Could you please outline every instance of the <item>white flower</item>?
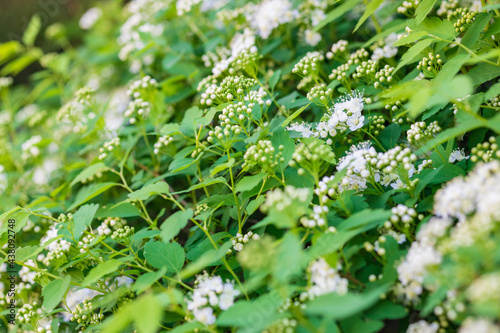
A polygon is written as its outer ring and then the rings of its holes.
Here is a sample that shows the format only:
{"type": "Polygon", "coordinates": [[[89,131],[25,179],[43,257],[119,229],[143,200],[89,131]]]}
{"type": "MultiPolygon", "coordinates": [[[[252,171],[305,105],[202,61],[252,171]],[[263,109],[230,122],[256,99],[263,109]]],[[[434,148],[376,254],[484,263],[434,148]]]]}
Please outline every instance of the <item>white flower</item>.
{"type": "Polygon", "coordinates": [[[449,163],[453,163],[456,161],[461,161],[465,159],[467,159],[470,157],[465,155],[464,149],[460,149],[458,148],[452,152],[449,157],[449,163]]]}
{"type": "Polygon", "coordinates": [[[280,25],[291,21],[299,17],[299,13],[298,10],[292,8],[291,2],[287,0],[263,0],[259,5],[250,7],[250,13],[248,13],[246,18],[250,25],[262,38],[267,39],[273,30],[280,25]]]}
{"type": "Polygon", "coordinates": [[[93,7],[93,8],[88,9],[83,15],[79,21],[79,25],[82,29],[87,30],[91,29],[102,15],[102,11],[101,9],[97,7],[93,7]]]}
{"type": "Polygon", "coordinates": [[[348,280],[341,277],[338,273],[338,269],[342,268],[340,265],[335,269],[329,266],[327,262],[322,258],[320,258],[311,264],[309,268],[310,274],[310,280],[312,284],[308,291],[309,296],[313,297],[321,295],[332,292],[335,292],[341,295],[347,294],[348,289],[348,280]]]}
{"type": "Polygon", "coordinates": [[[459,329],[458,333],[500,333],[500,327],[492,322],[488,319],[468,317],[469,318],[465,319],[459,329]]]}
{"type": "Polygon", "coordinates": [[[307,29],[304,34],[306,43],[311,46],[315,46],[320,42],[322,38],[320,33],[314,31],[307,29]]]}
{"type": "Polygon", "coordinates": [[[439,325],[435,322],[431,323],[430,324],[423,320],[420,320],[420,321],[409,325],[408,329],[407,329],[406,333],[437,333],[439,329],[439,325]]]}

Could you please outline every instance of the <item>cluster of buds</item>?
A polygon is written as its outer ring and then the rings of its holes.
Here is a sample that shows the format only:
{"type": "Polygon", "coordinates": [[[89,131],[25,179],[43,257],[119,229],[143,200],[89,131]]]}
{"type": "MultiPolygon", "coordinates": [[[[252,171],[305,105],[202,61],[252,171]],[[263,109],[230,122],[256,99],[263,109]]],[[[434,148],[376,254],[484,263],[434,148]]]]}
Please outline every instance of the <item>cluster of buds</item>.
{"type": "Polygon", "coordinates": [[[418,148],[422,147],[426,142],[433,138],[435,134],[439,133],[442,130],[437,121],[435,121],[428,124],[424,122],[419,122],[412,124],[407,132],[407,138],[410,144],[418,148]]]}
{"type": "Polygon", "coordinates": [[[217,141],[226,149],[230,147],[233,139],[239,135],[244,129],[240,125],[236,125],[224,124],[224,127],[218,126],[215,127],[214,130],[209,131],[207,139],[208,142],[213,143],[217,141]]]}
{"type": "Polygon", "coordinates": [[[478,11],[472,11],[471,12],[469,8],[457,8],[454,12],[448,15],[448,21],[452,18],[457,18],[457,20],[454,24],[455,29],[457,33],[461,33],[466,31],[468,28],[474,21],[479,13],[478,11]]]}
{"type": "Polygon", "coordinates": [[[497,95],[488,101],[487,104],[488,105],[492,107],[499,108],[500,106],[500,95],[497,95]]]}
{"type": "Polygon", "coordinates": [[[295,201],[301,202],[303,203],[307,202],[309,195],[309,188],[296,188],[290,185],[286,185],[283,191],[281,188],[277,188],[273,191],[267,192],[266,201],[261,205],[261,209],[265,214],[271,207],[279,211],[285,211],[293,205],[295,201]]]}
{"type": "Polygon", "coordinates": [[[131,118],[129,120],[130,124],[134,124],[136,123],[138,119],[142,119],[148,115],[151,110],[150,103],[140,98],[131,101],[128,106],[126,112],[125,110],[124,115],[129,118],[131,118]]]}
{"type": "Polygon", "coordinates": [[[403,228],[409,228],[410,226],[415,224],[415,222],[420,221],[424,218],[424,214],[417,214],[416,209],[400,204],[396,205],[398,206],[392,208],[391,211],[392,215],[384,224],[385,229],[391,229],[394,225],[398,225],[402,224],[403,228]]]}
{"type": "Polygon", "coordinates": [[[273,333],[277,332],[290,333],[296,332],[298,323],[295,319],[286,318],[282,318],[271,324],[267,329],[262,331],[262,333],[273,333]]]}
{"type": "Polygon", "coordinates": [[[18,321],[21,323],[25,323],[32,326],[38,321],[38,315],[41,314],[41,310],[37,302],[33,302],[32,304],[24,304],[18,312],[17,317],[18,321]]]}
{"type": "Polygon", "coordinates": [[[198,147],[194,148],[191,154],[192,159],[193,158],[196,158],[206,149],[208,145],[206,141],[204,141],[199,143],[198,147]]]}
{"type": "Polygon", "coordinates": [[[205,211],[209,209],[209,206],[205,203],[200,204],[196,205],[196,208],[194,212],[194,215],[198,215],[205,211]]]}
{"type": "Polygon", "coordinates": [[[259,55],[255,46],[254,46],[249,49],[251,50],[241,52],[236,56],[234,60],[231,64],[232,68],[229,68],[229,72],[232,76],[236,70],[242,70],[248,74],[252,76],[256,74],[258,69],[257,68],[257,63],[261,56],[259,55]]]}
{"type": "Polygon", "coordinates": [[[244,245],[244,244],[248,243],[251,239],[254,240],[260,240],[260,235],[256,234],[251,231],[250,230],[247,234],[243,235],[239,233],[237,233],[235,237],[232,238],[233,249],[237,252],[239,252],[243,249],[244,245]]]}
{"type": "Polygon", "coordinates": [[[328,107],[328,106],[330,102],[333,91],[331,88],[327,88],[326,84],[321,84],[314,87],[308,92],[307,97],[308,100],[318,105],[328,107]]]}
{"type": "Polygon", "coordinates": [[[345,86],[348,85],[350,79],[349,72],[349,64],[345,63],[332,70],[332,72],[329,76],[330,81],[331,80],[336,80],[338,81],[345,86]]]}
{"type": "Polygon", "coordinates": [[[288,163],[292,167],[298,167],[297,171],[299,175],[303,175],[306,169],[310,174],[319,176],[319,173],[323,171],[322,164],[323,161],[330,163],[335,159],[335,155],[331,148],[324,144],[318,140],[313,140],[310,144],[306,144],[302,143],[298,146],[292,156],[292,160],[288,163]]]}
{"type": "Polygon", "coordinates": [[[353,53],[351,53],[347,62],[348,65],[359,64],[363,62],[364,61],[368,60],[369,54],[369,53],[366,49],[362,48],[360,49],[359,49],[353,53]]]}
{"type": "Polygon", "coordinates": [[[431,167],[433,163],[432,159],[425,159],[418,165],[416,173],[418,174],[423,170],[426,168],[430,168],[431,167]]]}
{"type": "Polygon", "coordinates": [[[135,228],[134,227],[124,226],[123,228],[119,228],[115,231],[113,233],[110,237],[114,240],[125,239],[132,235],[135,232],[135,228]]]}
{"type": "Polygon", "coordinates": [[[386,241],[386,237],[382,235],[383,236],[379,236],[377,240],[372,245],[369,241],[364,243],[364,247],[367,252],[374,252],[380,256],[385,256],[386,252],[385,248],[381,247],[381,244],[384,244],[386,241]]]}
{"type": "Polygon", "coordinates": [[[437,11],[437,15],[440,16],[446,16],[446,17],[453,14],[454,10],[458,7],[459,3],[458,0],[445,0],[441,2],[440,7],[437,11]]]}
{"type": "Polygon", "coordinates": [[[370,162],[375,167],[385,173],[390,173],[394,171],[398,166],[398,165],[402,165],[405,170],[410,170],[413,166],[412,162],[416,161],[417,159],[416,155],[412,154],[410,148],[404,148],[404,150],[401,146],[397,146],[391,149],[384,153],[379,153],[377,158],[372,158],[370,162]]]}
{"type": "Polygon", "coordinates": [[[45,266],[51,266],[49,265],[54,264],[56,265],[62,263],[66,261],[66,254],[69,250],[71,246],[71,243],[63,239],[59,239],[61,240],[58,240],[54,248],[50,251],[47,254],[43,259],[42,262],[43,262],[45,266]]]}
{"type": "Polygon", "coordinates": [[[301,218],[300,221],[303,226],[307,228],[313,228],[317,226],[320,227],[324,226],[326,223],[326,214],[327,214],[329,210],[327,206],[315,205],[314,205],[311,213],[301,218]]]}
{"type": "Polygon", "coordinates": [[[159,154],[160,150],[163,148],[167,147],[170,143],[174,141],[174,140],[173,136],[167,135],[162,135],[154,145],[154,154],[159,154]]]}
{"type": "Polygon", "coordinates": [[[198,85],[198,90],[205,88],[205,92],[201,96],[201,104],[205,104],[209,106],[214,103],[219,104],[232,101],[233,99],[244,100],[244,96],[257,84],[257,80],[243,76],[228,76],[223,80],[219,86],[216,84],[216,80],[211,77],[205,79],[198,85]]]}
{"type": "Polygon", "coordinates": [[[242,168],[245,168],[263,170],[267,172],[271,172],[285,159],[282,157],[284,146],[282,145],[279,146],[279,150],[276,154],[276,150],[272,145],[271,141],[267,140],[261,140],[256,144],[254,144],[249,147],[244,155],[245,162],[243,163],[242,168]]]}
{"type": "MultiPolygon", "coordinates": [[[[387,100],[385,105],[385,109],[390,111],[393,112],[403,109],[404,105],[407,101],[407,100],[408,99],[405,98],[401,99],[393,99],[387,100]]],[[[391,122],[396,123],[402,124],[403,120],[401,116],[400,118],[393,118],[391,122]],[[401,118],[401,123],[400,121],[401,118]]]]}
{"type": "Polygon", "coordinates": [[[89,250],[89,246],[96,238],[96,236],[92,235],[87,235],[83,237],[82,241],[79,241],[78,244],[80,249],[80,253],[84,253],[88,251],[89,250]]]}
{"type": "Polygon", "coordinates": [[[471,161],[475,163],[479,161],[487,162],[494,158],[500,159],[500,151],[495,137],[491,136],[486,142],[480,143],[475,146],[475,147],[471,149],[471,161]]]}
{"type": "Polygon", "coordinates": [[[149,76],[145,76],[140,80],[135,81],[132,83],[127,91],[127,95],[132,99],[146,98],[147,94],[157,89],[158,85],[157,81],[149,76]]]}
{"type": "Polygon", "coordinates": [[[334,198],[338,193],[338,182],[334,182],[335,177],[336,176],[333,175],[329,176],[324,176],[318,183],[318,187],[314,189],[314,193],[318,196],[320,203],[327,203],[329,200],[334,198]]]}
{"type": "Polygon", "coordinates": [[[435,77],[442,67],[442,60],[440,55],[438,54],[434,54],[433,52],[429,52],[428,57],[425,57],[421,60],[417,66],[417,69],[421,70],[424,74],[425,76],[430,77],[435,77]]]}
{"type": "Polygon", "coordinates": [[[126,220],[122,218],[108,217],[98,226],[97,230],[97,234],[100,236],[105,236],[109,235],[114,231],[117,229],[121,228],[126,224],[126,220]]]}
{"type": "Polygon", "coordinates": [[[317,77],[319,72],[319,63],[324,60],[324,56],[319,52],[315,51],[316,52],[308,52],[305,57],[302,58],[294,67],[292,72],[300,76],[305,77],[317,77]]]}
{"type": "Polygon", "coordinates": [[[331,47],[331,51],[327,52],[325,56],[329,59],[335,58],[338,59],[346,59],[348,55],[348,42],[344,40],[339,40],[338,42],[333,44],[331,47]]]}
{"type": "Polygon", "coordinates": [[[375,135],[379,135],[381,131],[385,129],[385,120],[383,116],[381,115],[375,115],[369,117],[371,126],[374,129],[373,134],[375,135]]]}
{"type": "Polygon", "coordinates": [[[249,91],[247,95],[243,99],[247,102],[249,102],[248,107],[252,108],[255,104],[256,103],[262,106],[264,105],[264,104],[268,106],[271,105],[272,101],[270,99],[264,100],[264,97],[268,96],[267,95],[267,94],[263,87],[261,87],[257,90],[253,90],[249,91]]]}
{"type": "Polygon", "coordinates": [[[378,66],[378,62],[371,60],[366,60],[368,61],[364,61],[357,67],[356,68],[356,72],[352,75],[354,79],[357,79],[369,83],[374,81],[376,77],[374,76],[377,74],[378,66]]]}
{"type": "Polygon", "coordinates": [[[99,158],[100,160],[104,160],[107,157],[108,153],[108,152],[112,152],[116,148],[120,146],[120,139],[119,137],[115,137],[109,141],[105,142],[101,148],[99,150],[99,154],[100,152],[99,158]]]}
{"type": "Polygon", "coordinates": [[[88,326],[88,325],[100,323],[104,316],[101,312],[95,314],[93,306],[90,300],[86,300],[81,304],[76,305],[75,310],[72,311],[72,315],[70,319],[71,321],[75,321],[79,324],[83,326],[88,326]]]}
{"type": "Polygon", "coordinates": [[[405,0],[397,9],[397,13],[403,14],[409,17],[413,17],[414,13],[420,2],[420,0],[405,0]]]}
{"type": "Polygon", "coordinates": [[[389,85],[395,82],[395,78],[393,77],[393,73],[395,69],[395,68],[385,64],[384,68],[381,69],[375,74],[375,78],[376,82],[374,83],[374,87],[378,89],[379,88],[385,85],[389,85]]]}
{"type": "Polygon", "coordinates": [[[219,119],[219,123],[223,125],[236,124],[243,126],[247,119],[251,119],[252,115],[252,109],[255,103],[250,103],[249,102],[247,106],[244,102],[239,102],[236,104],[231,104],[224,108],[221,113],[218,117],[219,119]]]}
{"type": "Polygon", "coordinates": [[[136,298],[136,295],[134,291],[128,290],[123,294],[119,296],[116,303],[118,308],[119,308],[128,303],[132,301],[136,298]]]}
{"type": "Polygon", "coordinates": [[[231,52],[228,48],[220,46],[215,47],[215,52],[208,51],[206,54],[202,55],[201,59],[206,67],[213,67],[215,63],[221,60],[221,59],[225,59],[231,56],[231,52]]]}
{"type": "Polygon", "coordinates": [[[90,105],[95,94],[95,90],[90,87],[86,86],[82,88],[81,88],[75,92],[74,98],[77,103],[84,105],[90,105]]]}

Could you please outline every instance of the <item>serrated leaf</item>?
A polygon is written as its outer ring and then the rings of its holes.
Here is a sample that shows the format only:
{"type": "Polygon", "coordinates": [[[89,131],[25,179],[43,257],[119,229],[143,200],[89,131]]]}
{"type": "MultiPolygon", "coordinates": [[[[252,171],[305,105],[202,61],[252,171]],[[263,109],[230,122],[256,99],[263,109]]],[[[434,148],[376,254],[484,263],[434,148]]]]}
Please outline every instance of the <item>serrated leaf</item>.
{"type": "Polygon", "coordinates": [[[207,178],[200,183],[194,185],[185,190],[179,191],[172,193],[173,194],[177,194],[188,193],[197,189],[201,189],[201,188],[220,183],[227,184],[226,178],[222,177],[218,177],[216,178],[207,178]]]}
{"type": "Polygon", "coordinates": [[[138,190],[134,192],[128,194],[128,198],[135,200],[146,200],[153,195],[158,194],[166,194],[170,193],[169,184],[163,181],[158,181],[158,182],[151,184],[149,184],[138,190]]]}
{"type": "Polygon", "coordinates": [[[163,267],[163,268],[155,272],[150,272],[140,275],[137,279],[132,287],[132,291],[134,291],[138,294],[140,294],[144,291],[149,288],[164,275],[167,271],[165,267],[163,267]]]}
{"type": "Polygon", "coordinates": [[[402,132],[400,125],[393,123],[385,128],[380,134],[380,139],[385,148],[388,149],[393,148],[397,142],[402,132]]]}
{"type": "Polygon", "coordinates": [[[249,191],[253,189],[266,177],[266,173],[262,173],[255,175],[251,176],[247,176],[243,178],[236,184],[235,191],[237,193],[242,192],[249,191]]]}
{"type": "Polygon", "coordinates": [[[53,310],[61,301],[63,297],[66,293],[68,289],[69,285],[71,281],[71,276],[68,275],[62,279],[56,279],[52,281],[46,286],[42,290],[43,303],[43,307],[48,311],[53,310]]]}
{"type": "Polygon", "coordinates": [[[398,65],[394,71],[394,73],[404,66],[417,60],[422,52],[434,42],[434,40],[432,39],[425,39],[420,41],[414,45],[402,56],[401,60],[398,65]]]}
{"type": "Polygon", "coordinates": [[[77,175],[73,180],[70,185],[71,186],[72,186],[95,175],[99,170],[105,169],[107,168],[105,164],[101,162],[100,163],[94,164],[86,168],[77,175]]]}
{"type": "Polygon", "coordinates": [[[90,226],[95,214],[99,208],[99,204],[86,204],[88,205],[81,206],[78,210],[73,216],[74,222],[74,226],[73,235],[75,238],[75,240],[78,240],[85,229],[90,226]]]}
{"type": "Polygon", "coordinates": [[[189,220],[193,217],[193,210],[190,208],[184,211],[179,211],[173,214],[166,219],[162,224],[160,228],[161,230],[161,237],[164,242],[168,242],[174,238],[187,224],[189,220]]]}
{"type": "Polygon", "coordinates": [[[437,0],[423,0],[417,7],[415,15],[416,23],[419,24],[425,19],[428,14],[432,9],[437,0]]]}
{"type": "Polygon", "coordinates": [[[385,0],[373,0],[368,3],[368,4],[362,16],[356,25],[354,32],[363,24],[366,20],[371,15],[381,6],[384,1],[385,0]]]}
{"type": "Polygon", "coordinates": [[[176,242],[167,243],[156,241],[151,241],[145,244],[144,251],[144,255],[148,263],[152,266],[158,269],[165,268],[168,273],[179,273],[183,266],[184,265],[185,257],[184,249],[176,242]]]}
{"type": "Polygon", "coordinates": [[[99,183],[90,185],[82,188],[77,194],[73,203],[67,210],[70,211],[79,206],[83,204],[89,200],[97,196],[106,191],[112,187],[121,185],[117,183],[113,183],[107,182],[105,183],[99,183]]]}
{"type": "Polygon", "coordinates": [[[123,262],[116,259],[111,259],[101,263],[97,266],[91,270],[82,283],[82,286],[86,286],[93,283],[97,281],[101,278],[105,276],[116,272],[123,262]]]}

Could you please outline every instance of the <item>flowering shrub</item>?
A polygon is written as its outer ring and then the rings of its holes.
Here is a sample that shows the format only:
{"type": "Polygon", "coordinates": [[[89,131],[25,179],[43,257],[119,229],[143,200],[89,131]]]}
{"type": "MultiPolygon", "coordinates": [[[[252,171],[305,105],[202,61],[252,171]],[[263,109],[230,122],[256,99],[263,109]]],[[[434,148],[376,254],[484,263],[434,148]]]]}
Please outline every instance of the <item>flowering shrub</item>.
{"type": "Polygon", "coordinates": [[[36,46],[42,20],[35,15],[21,40],[0,44],[0,141],[1,277],[2,331],[17,332],[380,332],[500,332],[500,151],[496,140],[500,130],[500,6],[493,1],[465,0],[382,1],[284,0],[133,0],[123,4],[119,1],[102,1],[82,15],[77,28],[55,24],[42,31],[58,51],[48,53],[36,46]],[[17,82],[16,75],[35,62],[38,66],[28,85],[17,82]],[[82,43],[69,43],[80,35],[82,43]]]}

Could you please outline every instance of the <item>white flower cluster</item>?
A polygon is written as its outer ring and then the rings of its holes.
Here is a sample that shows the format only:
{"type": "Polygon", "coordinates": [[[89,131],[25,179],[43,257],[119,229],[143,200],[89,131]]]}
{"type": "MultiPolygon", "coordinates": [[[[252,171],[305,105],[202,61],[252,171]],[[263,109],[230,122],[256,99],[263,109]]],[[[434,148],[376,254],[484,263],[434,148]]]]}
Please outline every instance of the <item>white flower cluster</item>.
{"type": "Polygon", "coordinates": [[[458,148],[452,152],[449,157],[449,163],[454,163],[457,161],[459,162],[465,159],[469,159],[469,156],[466,156],[463,148],[461,149],[458,148]]]}
{"type": "MultiPolygon", "coordinates": [[[[132,52],[143,50],[147,45],[146,36],[157,37],[161,36],[164,31],[164,27],[163,23],[153,24],[155,21],[154,17],[158,12],[167,8],[172,1],[168,0],[133,0],[127,5],[126,12],[130,15],[127,20],[120,29],[120,35],[117,42],[122,46],[118,56],[122,60],[127,60],[132,52]]],[[[147,65],[151,64],[154,59],[149,55],[144,55],[142,61],[132,65],[131,71],[135,73],[139,71],[143,64],[147,65]]]]}
{"type": "Polygon", "coordinates": [[[220,276],[216,276],[210,277],[206,272],[202,275],[198,275],[196,278],[194,290],[187,302],[187,308],[193,313],[195,320],[207,325],[211,325],[215,323],[216,318],[213,310],[217,307],[224,311],[230,308],[234,304],[234,300],[240,293],[239,291],[234,289],[234,284],[226,280],[225,284],[220,276]]]}
{"type": "Polygon", "coordinates": [[[398,48],[392,45],[398,40],[398,35],[394,33],[390,33],[384,40],[383,46],[378,47],[374,50],[373,51],[371,58],[371,60],[375,61],[379,61],[383,59],[384,58],[393,58],[398,52],[398,48]]]}
{"type": "Polygon", "coordinates": [[[115,137],[109,141],[105,142],[101,148],[99,150],[99,154],[100,152],[99,158],[100,160],[104,160],[107,156],[108,152],[112,152],[115,148],[119,147],[121,141],[119,137],[115,137]]]}
{"type": "Polygon", "coordinates": [[[497,325],[490,320],[489,319],[468,317],[462,323],[457,333],[500,333],[500,326],[497,325]]]}
{"type": "Polygon", "coordinates": [[[264,0],[259,4],[248,8],[249,12],[247,13],[246,18],[251,28],[264,39],[268,38],[274,29],[278,28],[279,25],[290,22],[299,17],[299,13],[297,9],[294,9],[291,2],[287,0],[264,0]]]}
{"type": "MultiPolygon", "coordinates": [[[[353,132],[363,127],[365,118],[361,113],[364,106],[364,102],[361,93],[357,91],[353,91],[350,95],[346,95],[325,114],[314,130],[312,129],[312,125],[306,124],[293,124],[287,127],[287,130],[291,130],[300,132],[302,137],[310,137],[312,136],[320,138],[335,137],[338,133],[338,131],[343,132],[348,129],[353,132]]],[[[331,138],[326,142],[331,145],[331,138]]]]}
{"type": "Polygon", "coordinates": [[[382,173],[380,180],[380,183],[385,186],[390,186],[395,189],[407,188],[407,186],[401,179],[398,170],[399,166],[402,166],[405,171],[408,172],[408,178],[411,178],[415,173],[415,167],[413,164],[417,159],[416,155],[412,154],[410,148],[402,148],[401,146],[397,146],[384,153],[378,153],[377,157],[371,159],[370,163],[382,173]]]}
{"type": "Polygon", "coordinates": [[[0,77],[0,91],[4,88],[8,87],[9,86],[13,83],[13,79],[10,77],[0,77]]]}
{"type": "Polygon", "coordinates": [[[388,229],[392,227],[392,225],[402,222],[405,227],[410,225],[414,223],[417,219],[422,221],[423,215],[417,213],[415,209],[407,207],[406,205],[398,204],[397,206],[392,208],[391,211],[392,215],[389,220],[385,222],[384,227],[388,228],[388,229]]]}
{"type": "MultiPolygon", "coordinates": [[[[250,55],[257,55],[257,48],[255,45],[255,35],[253,31],[247,28],[241,33],[237,33],[232,39],[229,45],[230,49],[219,52],[217,56],[213,57],[214,65],[213,63],[212,73],[214,78],[218,77],[227,70],[229,70],[229,74],[233,74],[234,70],[233,66],[238,66],[243,58],[250,55]]],[[[208,55],[203,59],[208,60],[208,55]]]]}
{"type": "Polygon", "coordinates": [[[348,280],[339,276],[339,271],[342,267],[339,263],[336,268],[337,269],[332,268],[322,257],[311,264],[308,269],[310,273],[310,281],[311,285],[308,289],[308,294],[309,298],[314,298],[314,297],[333,292],[337,293],[340,295],[345,295],[348,290],[348,280]]]}
{"type": "Polygon", "coordinates": [[[248,243],[251,239],[255,240],[259,240],[260,238],[259,234],[254,233],[250,230],[247,234],[243,235],[239,233],[237,233],[235,237],[232,238],[233,249],[238,252],[240,252],[243,248],[244,244],[248,243]]]}
{"type": "Polygon", "coordinates": [[[356,190],[362,190],[367,187],[366,183],[372,174],[369,162],[370,158],[374,158],[378,155],[375,150],[371,145],[369,141],[365,141],[356,146],[352,146],[345,157],[341,158],[337,166],[337,170],[340,171],[347,169],[347,174],[343,178],[338,188],[339,193],[341,193],[345,190],[355,189],[356,190]]]}
{"type": "Polygon", "coordinates": [[[22,144],[21,146],[22,152],[21,156],[23,160],[27,160],[31,158],[34,158],[40,155],[40,149],[37,145],[42,141],[42,137],[39,135],[35,135],[37,136],[33,136],[22,144]]]}
{"type": "Polygon", "coordinates": [[[418,322],[410,324],[406,332],[407,333],[437,333],[439,329],[439,327],[438,323],[434,322],[433,323],[429,323],[423,320],[418,321],[418,322]]]}
{"type": "Polygon", "coordinates": [[[82,16],[79,21],[79,25],[82,29],[87,30],[91,29],[99,19],[102,15],[102,11],[100,8],[96,7],[91,7],[93,8],[88,9],[82,16]]]}

